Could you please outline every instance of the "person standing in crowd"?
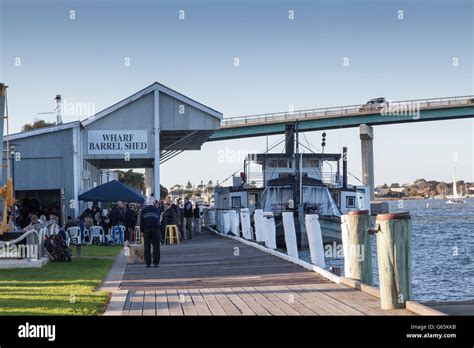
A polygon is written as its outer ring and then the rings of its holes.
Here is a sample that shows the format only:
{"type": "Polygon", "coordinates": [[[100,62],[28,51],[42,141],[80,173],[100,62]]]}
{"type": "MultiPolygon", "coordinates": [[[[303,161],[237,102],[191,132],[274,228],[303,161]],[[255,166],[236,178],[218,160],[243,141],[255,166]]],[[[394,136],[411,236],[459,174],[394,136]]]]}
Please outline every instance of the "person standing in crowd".
{"type": "Polygon", "coordinates": [[[125,230],[125,241],[127,241],[131,239],[136,221],[135,213],[130,204],[128,204],[127,204],[124,218],[125,230]]]}
{"type": "Polygon", "coordinates": [[[123,202],[117,202],[111,209],[109,215],[110,224],[112,228],[115,226],[124,225],[124,220],[125,220],[123,211],[121,208],[121,203],[123,202]]]}
{"type": "Polygon", "coordinates": [[[199,234],[201,231],[201,213],[200,206],[196,203],[193,211],[194,221],[194,227],[195,233],[199,234]]]}
{"type": "Polygon", "coordinates": [[[179,223],[177,224],[180,230],[181,235],[183,240],[187,239],[186,238],[185,234],[184,217],[184,209],[181,197],[176,200],[176,205],[178,209],[179,213],[179,223]]]}
{"type": "Polygon", "coordinates": [[[186,234],[186,238],[188,239],[192,239],[193,237],[193,230],[192,232],[193,224],[193,208],[192,204],[189,200],[188,197],[185,197],[184,209],[184,213],[186,234]]]}
{"type": "Polygon", "coordinates": [[[166,231],[166,226],[173,225],[175,225],[176,220],[175,211],[175,210],[171,208],[171,204],[167,201],[164,205],[164,211],[162,216],[161,225],[161,240],[163,244],[167,241],[165,239],[166,237],[165,235],[166,231]]]}
{"type": "Polygon", "coordinates": [[[160,214],[158,208],[154,206],[154,197],[148,197],[147,202],[147,206],[142,209],[140,221],[141,225],[140,227],[144,237],[144,254],[145,259],[146,267],[150,267],[152,262],[156,268],[158,267],[160,260],[160,214]],[[151,247],[153,244],[153,256],[151,253],[151,247]]]}
{"type": "Polygon", "coordinates": [[[173,224],[177,226],[179,231],[180,231],[180,241],[184,240],[184,235],[180,227],[181,221],[181,215],[180,210],[177,205],[173,203],[170,208],[173,211],[174,215],[174,220],[173,224]]]}
{"type": "Polygon", "coordinates": [[[72,218],[69,214],[66,219],[65,226],[64,224],[64,229],[66,232],[68,228],[73,227],[77,227],[78,225],[78,223],[74,220],[72,218]]]}

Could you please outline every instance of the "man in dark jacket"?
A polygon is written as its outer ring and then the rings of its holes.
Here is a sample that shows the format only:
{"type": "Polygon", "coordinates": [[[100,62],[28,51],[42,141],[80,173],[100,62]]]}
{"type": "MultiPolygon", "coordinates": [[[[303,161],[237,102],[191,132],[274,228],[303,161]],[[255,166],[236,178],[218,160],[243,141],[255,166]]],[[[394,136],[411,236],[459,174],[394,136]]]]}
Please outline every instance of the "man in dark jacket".
{"type": "Polygon", "coordinates": [[[125,212],[124,219],[125,229],[126,227],[125,234],[125,241],[131,240],[130,239],[130,237],[133,233],[136,222],[136,213],[134,209],[132,209],[131,205],[127,203],[127,208],[125,212]]]}
{"type": "Polygon", "coordinates": [[[175,213],[175,212],[171,207],[170,203],[168,201],[164,206],[164,211],[162,217],[161,226],[162,240],[163,244],[165,242],[164,237],[165,239],[166,226],[171,225],[175,225],[176,218],[175,213]]]}
{"type": "Polygon", "coordinates": [[[154,198],[150,196],[147,200],[147,206],[143,208],[141,212],[140,223],[140,228],[143,233],[144,239],[144,251],[145,257],[146,267],[150,267],[152,261],[154,265],[157,268],[160,261],[160,212],[158,208],[154,206],[154,198]],[[153,255],[151,255],[151,245],[153,245],[153,255]]]}
{"type": "Polygon", "coordinates": [[[193,206],[192,204],[186,196],[184,206],[184,212],[186,236],[187,239],[192,239],[193,237],[193,218],[194,220],[193,211],[193,206]]]}
{"type": "Polygon", "coordinates": [[[124,225],[124,212],[119,206],[121,202],[118,202],[118,204],[114,205],[111,210],[109,214],[110,223],[112,227],[120,225],[124,225]]]}

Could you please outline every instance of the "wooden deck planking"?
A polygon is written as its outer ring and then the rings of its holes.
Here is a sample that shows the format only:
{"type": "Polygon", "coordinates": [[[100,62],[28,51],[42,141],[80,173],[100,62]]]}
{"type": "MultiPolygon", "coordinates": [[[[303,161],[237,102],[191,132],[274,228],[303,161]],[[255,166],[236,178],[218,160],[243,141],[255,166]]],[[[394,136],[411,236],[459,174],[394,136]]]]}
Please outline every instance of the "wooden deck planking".
{"type": "Polygon", "coordinates": [[[213,293],[211,289],[199,289],[199,291],[203,297],[210,310],[212,315],[219,316],[226,315],[225,311],[213,293]]]}
{"type": "Polygon", "coordinates": [[[173,315],[180,316],[184,315],[183,309],[181,303],[181,301],[177,292],[178,291],[173,289],[171,290],[166,290],[167,299],[168,307],[170,315],[173,315]]]}
{"type": "Polygon", "coordinates": [[[247,304],[256,315],[262,315],[267,316],[272,314],[268,311],[257,301],[246,291],[242,288],[232,288],[235,294],[239,296],[243,301],[247,303],[247,304]]]}
{"type": "Polygon", "coordinates": [[[129,290],[122,311],[129,315],[218,315],[384,315],[405,315],[414,313],[407,310],[384,311],[380,309],[379,299],[345,285],[333,283],[319,275],[294,264],[237,241],[220,237],[205,231],[201,235],[182,244],[162,247],[162,261],[159,268],[145,268],[143,264],[131,264],[127,265],[119,290],[129,290]]]}
{"type": "Polygon", "coordinates": [[[165,290],[156,290],[155,292],[156,306],[156,314],[159,316],[169,316],[170,314],[170,310],[169,310],[167,294],[165,290]]]}
{"type": "Polygon", "coordinates": [[[145,291],[144,298],[143,311],[143,315],[146,316],[155,316],[156,314],[156,302],[157,304],[155,291],[145,291]]]}
{"type": "Polygon", "coordinates": [[[144,291],[137,291],[132,294],[130,306],[129,315],[135,315],[133,316],[142,315],[143,313],[143,307],[144,291]]]}

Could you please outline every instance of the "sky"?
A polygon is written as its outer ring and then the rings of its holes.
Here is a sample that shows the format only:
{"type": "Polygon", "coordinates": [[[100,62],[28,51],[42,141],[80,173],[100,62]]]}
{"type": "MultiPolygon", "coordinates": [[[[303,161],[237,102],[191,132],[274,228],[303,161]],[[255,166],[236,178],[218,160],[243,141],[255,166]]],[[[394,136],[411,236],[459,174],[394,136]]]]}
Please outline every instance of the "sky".
{"type": "MultiPolygon", "coordinates": [[[[103,1],[50,1],[0,0],[0,81],[7,82],[11,133],[20,131],[22,125],[38,118],[55,121],[54,114],[39,114],[53,111],[56,93],[71,103],[87,103],[99,111],[157,81],[223,113],[224,117],[365,103],[369,99],[383,96],[390,100],[399,100],[474,95],[473,65],[474,51],[473,1],[363,1],[271,1],[267,0],[187,1],[103,1]]],[[[412,182],[419,178],[452,181],[454,156],[458,180],[474,181],[474,121],[459,120],[376,126],[374,142],[375,184],[412,182]]],[[[267,146],[265,137],[207,143],[199,151],[185,152],[161,166],[161,183],[168,186],[178,183],[222,180],[241,168],[241,160],[222,160],[222,153],[263,152],[267,146]]],[[[360,142],[357,128],[327,131],[326,152],[340,152],[343,145],[349,147],[348,170],[360,179],[360,142]]],[[[319,148],[322,132],[307,132],[305,140],[319,148]]],[[[72,112],[63,116],[64,122],[87,118],[72,112]]],[[[271,144],[281,137],[273,136],[267,140],[271,144]]]]}

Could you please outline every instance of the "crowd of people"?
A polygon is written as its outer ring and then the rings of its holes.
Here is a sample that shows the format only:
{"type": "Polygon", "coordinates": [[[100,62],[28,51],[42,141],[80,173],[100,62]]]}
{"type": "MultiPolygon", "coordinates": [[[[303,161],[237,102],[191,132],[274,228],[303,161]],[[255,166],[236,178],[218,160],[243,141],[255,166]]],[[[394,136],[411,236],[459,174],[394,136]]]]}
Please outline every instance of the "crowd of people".
{"type": "Polygon", "coordinates": [[[48,228],[49,234],[54,235],[60,234],[67,238],[67,232],[70,227],[79,227],[82,241],[88,242],[85,232],[93,226],[100,226],[106,232],[117,226],[124,226],[124,241],[135,242],[135,232],[139,226],[143,237],[145,253],[145,261],[148,267],[152,263],[157,266],[159,262],[160,244],[165,244],[165,231],[167,226],[174,225],[178,227],[180,241],[191,240],[195,234],[201,231],[202,212],[200,204],[193,204],[186,196],[183,201],[180,197],[171,203],[168,199],[156,200],[152,197],[148,197],[145,205],[133,203],[126,203],[119,201],[113,204],[107,215],[96,202],[90,207],[86,208],[81,215],[74,219],[70,216],[67,216],[64,223],[60,223],[60,216],[56,211],[42,214],[30,211],[27,215],[21,214],[15,214],[21,217],[21,221],[14,220],[18,228],[35,229],[39,230],[42,224],[50,221],[54,222],[48,228]],[[151,248],[153,244],[153,255],[151,255],[151,248]]]}

